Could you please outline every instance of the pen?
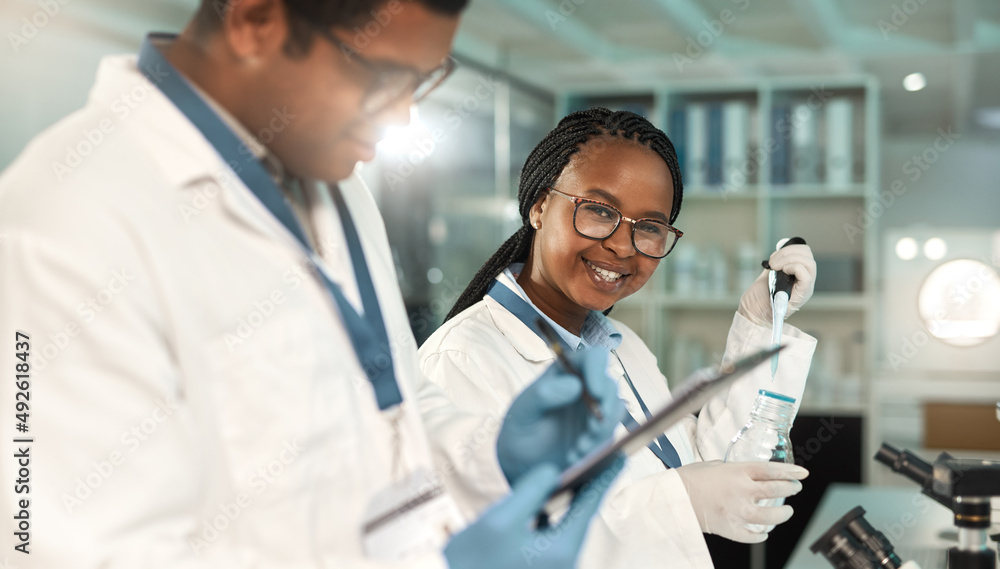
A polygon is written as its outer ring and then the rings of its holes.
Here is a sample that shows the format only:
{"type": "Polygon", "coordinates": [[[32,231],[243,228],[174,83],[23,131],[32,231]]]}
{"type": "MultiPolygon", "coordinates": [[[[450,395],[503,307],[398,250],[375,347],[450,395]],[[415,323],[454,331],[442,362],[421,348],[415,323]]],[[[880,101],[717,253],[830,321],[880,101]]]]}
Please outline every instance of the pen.
{"type": "Polygon", "coordinates": [[[557,361],[568,372],[576,376],[580,379],[582,387],[582,400],[592,415],[599,420],[603,420],[603,415],[598,402],[590,392],[581,371],[571,362],[567,356],[557,333],[543,318],[539,317],[535,322],[545,340],[549,345],[550,349],[555,353],[557,361]]]}

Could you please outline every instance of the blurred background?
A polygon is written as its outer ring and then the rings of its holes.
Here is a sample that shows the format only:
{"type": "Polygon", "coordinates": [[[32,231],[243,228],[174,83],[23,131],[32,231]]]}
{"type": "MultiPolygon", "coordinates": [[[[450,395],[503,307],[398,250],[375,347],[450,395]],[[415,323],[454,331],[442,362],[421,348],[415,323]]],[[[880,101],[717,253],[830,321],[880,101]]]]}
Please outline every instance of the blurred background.
{"type": "MultiPolygon", "coordinates": [[[[615,308],[612,314],[637,330],[654,350],[670,382],[720,358],[737,300],[779,238],[799,234],[812,245],[820,271],[815,296],[790,322],[820,339],[794,435],[797,459],[814,472],[792,522],[776,529],[765,549],[712,543],[718,566],[805,567],[799,537],[829,484],[908,485],[870,459],[882,440],[932,458],[943,449],[960,456],[1000,458],[1000,430],[995,405],[1000,399],[1000,51],[1000,2],[990,0],[472,0],[454,45],[459,71],[415,111],[413,123],[380,143],[378,159],[362,169],[382,208],[417,341],[434,331],[481,263],[520,225],[516,197],[520,167],[533,146],[567,112],[597,105],[641,113],[667,132],[678,149],[686,189],[678,226],[686,235],[643,290],[615,308]]],[[[196,8],[197,0],[5,0],[0,7],[0,66],[5,78],[0,84],[0,168],[7,167],[34,135],[83,104],[102,55],[135,51],[147,30],[179,31],[196,8]]]]}

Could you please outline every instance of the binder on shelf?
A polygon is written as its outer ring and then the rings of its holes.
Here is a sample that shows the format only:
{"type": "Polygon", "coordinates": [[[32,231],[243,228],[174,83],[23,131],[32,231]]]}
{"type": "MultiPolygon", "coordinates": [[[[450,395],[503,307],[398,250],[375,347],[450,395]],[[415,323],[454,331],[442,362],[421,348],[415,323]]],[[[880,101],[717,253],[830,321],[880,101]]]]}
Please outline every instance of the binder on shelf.
{"type": "Polygon", "coordinates": [[[723,162],[723,111],[721,103],[709,103],[707,109],[707,122],[708,134],[707,141],[708,145],[707,152],[707,184],[711,186],[721,186],[722,182],[723,162]]]}
{"type": "Polygon", "coordinates": [[[687,106],[687,142],[686,146],[687,160],[687,167],[689,179],[685,185],[694,188],[699,188],[707,184],[707,140],[708,136],[707,129],[707,111],[705,103],[692,103],[687,106]]]}
{"type": "Polygon", "coordinates": [[[748,154],[750,125],[749,120],[750,112],[748,102],[740,100],[732,100],[725,103],[722,110],[722,123],[723,133],[722,138],[723,158],[722,184],[725,191],[740,190],[750,183],[744,170],[748,154]]]}
{"type": "Polygon", "coordinates": [[[804,103],[794,105],[791,120],[792,164],[791,175],[791,181],[795,184],[819,184],[819,153],[817,119],[816,112],[804,103]]]}
{"type": "Polygon", "coordinates": [[[853,183],[853,107],[851,99],[840,97],[829,99],[826,105],[825,167],[826,183],[832,191],[844,191],[853,183]]]}
{"type": "Polygon", "coordinates": [[[687,156],[686,152],[687,144],[687,110],[682,107],[671,110],[668,117],[668,136],[673,144],[679,165],[682,170],[681,174],[684,181],[685,185],[690,184],[688,168],[686,161],[687,156]]]}
{"type": "Polygon", "coordinates": [[[771,156],[771,185],[787,185],[790,181],[790,132],[788,128],[789,116],[789,108],[786,104],[772,107],[771,118],[771,135],[774,141],[774,150],[771,156]]]}

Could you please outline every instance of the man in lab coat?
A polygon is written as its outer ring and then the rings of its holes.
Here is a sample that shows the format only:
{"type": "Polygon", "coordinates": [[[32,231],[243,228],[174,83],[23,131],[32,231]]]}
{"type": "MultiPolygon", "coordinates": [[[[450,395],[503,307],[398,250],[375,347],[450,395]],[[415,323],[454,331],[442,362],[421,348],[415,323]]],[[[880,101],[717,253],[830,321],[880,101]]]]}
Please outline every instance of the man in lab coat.
{"type": "MultiPolygon", "coordinates": [[[[521,476],[508,481],[492,453],[481,453],[470,421],[455,413],[444,396],[430,398],[421,414],[409,403],[423,381],[379,212],[366,188],[352,172],[356,163],[373,158],[375,143],[388,124],[407,122],[410,102],[446,75],[449,49],[464,1],[207,0],[182,36],[150,38],[141,55],[104,58],[86,106],[36,138],[0,179],[0,313],[3,420],[2,515],[3,556],[20,567],[240,567],[483,566],[524,561],[521,546],[540,543],[528,525],[570,455],[554,444],[537,457],[517,453],[545,427],[571,429],[569,440],[589,448],[611,433],[620,403],[603,372],[586,377],[612,419],[582,431],[565,420],[578,411],[579,382],[551,371],[525,399],[505,450],[521,476]],[[515,490],[509,499],[441,547],[464,524],[447,495],[455,483],[505,489],[510,481],[515,490]],[[337,191],[314,180],[342,180],[337,191]]],[[[534,567],[571,565],[600,495],[599,487],[547,539],[534,567]]],[[[591,354],[583,367],[601,370],[600,354],[591,354]]]]}

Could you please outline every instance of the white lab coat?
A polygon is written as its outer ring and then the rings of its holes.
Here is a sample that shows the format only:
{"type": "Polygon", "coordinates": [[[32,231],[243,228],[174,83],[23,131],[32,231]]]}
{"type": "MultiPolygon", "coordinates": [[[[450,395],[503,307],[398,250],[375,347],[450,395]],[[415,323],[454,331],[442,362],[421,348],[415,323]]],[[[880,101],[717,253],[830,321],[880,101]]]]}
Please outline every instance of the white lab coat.
{"type": "MultiPolygon", "coordinates": [[[[629,458],[626,469],[613,485],[590,529],[579,564],[582,569],[634,568],[638,567],[709,568],[713,565],[689,498],[677,472],[666,469],[651,451],[646,450],[629,458]]],[[[502,417],[513,398],[555,360],[545,342],[489,295],[442,326],[420,348],[421,368],[428,378],[442,387],[458,407],[491,420],[502,417]]],[[[732,437],[747,420],[759,388],[767,388],[800,400],[817,340],[786,324],[782,336],[788,346],[780,356],[777,376],[772,384],[769,365],[762,365],[704,406],[697,419],[692,415],[665,433],[684,464],[699,460],[722,459],[732,437]]],[[[672,399],[654,356],[632,330],[619,321],[611,321],[623,337],[617,352],[642,399],[652,412],[672,399]]],[[[770,330],[754,325],[737,313],[727,339],[726,358],[739,358],[771,344],[770,330]]],[[[609,374],[618,380],[620,395],[634,418],[644,416],[628,385],[616,358],[609,354],[609,374]]],[[[469,516],[486,507],[496,496],[483,494],[474,489],[458,495],[469,516]]],[[[498,280],[516,292],[519,288],[504,274],[498,280]]]]}
{"type": "MultiPolygon", "coordinates": [[[[14,495],[12,457],[14,385],[9,373],[1,384],[3,408],[0,477],[4,555],[19,567],[129,568],[198,567],[445,567],[445,560],[437,551],[406,563],[377,563],[364,558],[361,547],[361,520],[372,496],[389,484],[394,469],[389,415],[381,412],[326,290],[304,265],[306,259],[294,240],[229,170],[192,124],[137,71],[133,55],[103,59],[87,105],[34,140],[0,179],[0,368],[13,373],[15,330],[31,335],[30,495],[14,495]],[[30,557],[11,551],[15,500],[30,498],[30,557]]],[[[363,183],[354,176],[341,185],[357,225],[386,322],[404,401],[412,401],[421,381],[415,344],[399,290],[381,216],[363,183]]],[[[400,420],[399,471],[434,467],[428,432],[433,432],[445,458],[470,430],[431,386],[423,386],[427,419],[406,402],[400,420]]],[[[358,297],[339,220],[327,202],[325,246],[330,273],[356,303],[358,297]]],[[[488,486],[506,487],[494,457],[451,460],[443,474],[447,485],[460,475],[488,486]]]]}

